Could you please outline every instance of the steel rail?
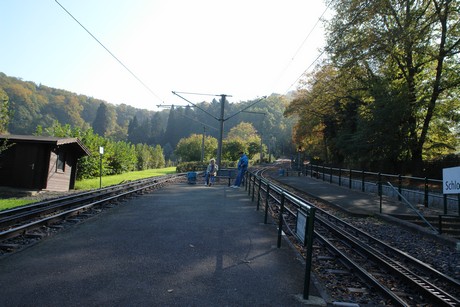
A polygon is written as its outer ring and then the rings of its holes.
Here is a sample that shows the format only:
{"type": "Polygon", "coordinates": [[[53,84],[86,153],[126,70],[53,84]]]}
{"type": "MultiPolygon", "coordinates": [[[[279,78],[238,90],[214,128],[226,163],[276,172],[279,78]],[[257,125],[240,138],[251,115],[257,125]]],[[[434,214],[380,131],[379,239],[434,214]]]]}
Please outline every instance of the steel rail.
{"type": "MultiPolygon", "coordinates": [[[[403,279],[417,288],[421,292],[428,294],[430,298],[438,304],[449,306],[456,306],[460,305],[460,300],[409,270],[400,263],[377,251],[367,244],[350,238],[350,233],[346,235],[340,233],[340,237],[352,244],[361,248],[371,255],[374,259],[380,263],[385,264],[390,270],[398,272],[403,279]]],[[[434,276],[433,279],[446,283],[454,289],[460,287],[460,282],[447,275],[444,274],[413,257],[397,249],[392,247],[370,235],[360,230],[346,222],[332,215],[321,209],[316,208],[317,212],[324,215],[329,219],[332,219],[351,229],[372,242],[404,259],[402,262],[406,261],[417,267],[417,269],[434,276]]],[[[381,289],[383,294],[397,304],[404,302],[400,297],[396,298],[397,295],[374,279],[369,279],[366,274],[359,274],[367,281],[373,283],[376,288],[381,289]],[[374,284],[376,282],[380,285],[374,284]]],[[[317,215],[315,220],[335,232],[338,232],[336,226],[326,221],[326,218],[317,215]]],[[[266,186],[270,183],[270,191],[285,190],[280,186],[265,178],[260,181],[260,185],[265,184],[266,186]]],[[[339,253],[349,265],[354,265],[354,262],[343,253],[339,253]]],[[[315,229],[315,236],[323,238],[315,229]]],[[[279,200],[270,193],[270,197],[274,198],[279,204],[279,200]]],[[[255,176],[263,176],[263,170],[255,176]]],[[[298,196],[292,196],[298,199],[304,200],[298,196]]],[[[258,187],[266,192],[265,187],[258,187]]],[[[290,215],[294,215],[293,211],[289,211],[290,215]]],[[[359,272],[362,270],[355,268],[359,272]]],[[[328,245],[333,243],[324,243],[328,245]]],[[[283,223],[288,227],[287,223],[283,223]]],[[[256,184],[256,179],[253,183],[256,184]]],[[[287,194],[292,194],[288,191],[287,194]]]]}
{"type": "Polygon", "coordinates": [[[438,304],[448,306],[456,306],[460,305],[460,300],[433,284],[429,281],[413,272],[408,268],[399,262],[394,260],[378,251],[374,248],[356,238],[350,235],[350,233],[336,227],[337,225],[330,223],[325,219],[317,216],[316,221],[320,223],[343,240],[355,247],[354,251],[357,250],[374,260],[377,265],[383,265],[388,270],[402,278],[409,284],[417,289],[421,294],[428,294],[432,301],[434,301],[438,304]]]}

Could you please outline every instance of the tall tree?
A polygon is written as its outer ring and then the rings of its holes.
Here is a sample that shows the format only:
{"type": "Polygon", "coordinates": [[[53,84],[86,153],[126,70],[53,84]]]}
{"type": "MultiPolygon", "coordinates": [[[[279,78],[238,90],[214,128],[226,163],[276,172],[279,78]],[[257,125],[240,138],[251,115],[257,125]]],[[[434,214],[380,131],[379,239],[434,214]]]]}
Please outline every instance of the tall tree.
{"type": "Polygon", "coordinates": [[[10,119],[9,100],[8,96],[4,90],[0,88],[0,134],[4,133],[8,131],[8,126],[10,119]]]}
{"type": "Polygon", "coordinates": [[[95,119],[92,125],[93,131],[97,134],[101,136],[104,136],[109,132],[111,120],[110,119],[108,108],[106,104],[102,102],[102,104],[101,102],[97,111],[95,119]]]}
{"type": "Polygon", "coordinates": [[[409,147],[410,159],[418,169],[423,159],[423,150],[427,142],[434,115],[439,114],[436,109],[454,97],[449,97],[449,90],[459,88],[460,78],[453,72],[459,69],[458,55],[460,51],[460,2],[451,0],[425,0],[421,1],[405,0],[377,0],[373,1],[347,0],[332,0],[336,13],[329,26],[327,49],[335,66],[340,68],[343,74],[351,74],[358,68],[367,72],[368,78],[360,81],[369,88],[369,83],[379,76],[386,76],[393,94],[400,96],[392,100],[404,104],[399,115],[405,126],[406,135],[404,136],[409,147]]]}

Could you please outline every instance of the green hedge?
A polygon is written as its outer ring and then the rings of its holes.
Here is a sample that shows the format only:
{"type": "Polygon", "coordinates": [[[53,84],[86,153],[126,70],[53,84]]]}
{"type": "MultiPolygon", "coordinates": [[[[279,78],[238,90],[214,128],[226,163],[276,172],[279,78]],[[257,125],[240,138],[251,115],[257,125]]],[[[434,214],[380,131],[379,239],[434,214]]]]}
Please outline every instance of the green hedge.
{"type": "MultiPolygon", "coordinates": [[[[182,162],[177,165],[176,171],[179,173],[183,173],[193,171],[199,172],[201,171],[205,171],[209,163],[207,162],[182,162]]],[[[219,166],[219,169],[232,168],[236,168],[237,166],[237,161],[225,161],[221,162],[222,166],[219,166]]]]}

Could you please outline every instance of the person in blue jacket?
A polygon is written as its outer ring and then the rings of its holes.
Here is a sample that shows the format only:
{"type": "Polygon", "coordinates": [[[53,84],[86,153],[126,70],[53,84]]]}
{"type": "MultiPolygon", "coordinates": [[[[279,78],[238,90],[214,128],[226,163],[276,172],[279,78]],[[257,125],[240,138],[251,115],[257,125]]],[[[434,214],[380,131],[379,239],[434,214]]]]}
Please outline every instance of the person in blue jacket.
{"type": "Polygon", "coordinates": [[[240,152],[240,158],[238,162],[237,169],[238,167],[238,173],[233,186],[230,187],[235,188],[239,188],[239,186],[240,186],[246,171],[247,171],[248,165],[248,157],[243,153],[245,152],[240,152]]]}

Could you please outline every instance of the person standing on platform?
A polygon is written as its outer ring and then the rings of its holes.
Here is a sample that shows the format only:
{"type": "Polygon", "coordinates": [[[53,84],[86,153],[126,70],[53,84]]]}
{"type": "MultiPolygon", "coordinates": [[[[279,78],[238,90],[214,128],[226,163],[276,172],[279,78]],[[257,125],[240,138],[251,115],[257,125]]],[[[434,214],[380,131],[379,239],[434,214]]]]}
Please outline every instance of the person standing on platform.
{"type": "Polygon", "coordinates": [[[233,186],[230,187],[235,188],[239,188],[239,186],[240,186],[246,171],[247,171],[248,165],[248,161],[249,163],[248,157],[243,153],[245,152],[240,152],[240,158],[238,162],[237,169],[238,167],[238,173],[233,186]]]}
{"type": "Polygon", "coordinates": [[[205,184],[206,186],[210,186],[214,184],[215,178],[215,177],[217,174],[218,167],[213,158],[212,160],[211,158],[210,163],[207,167],[206,173],[205,176],[205,184]]]}

